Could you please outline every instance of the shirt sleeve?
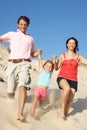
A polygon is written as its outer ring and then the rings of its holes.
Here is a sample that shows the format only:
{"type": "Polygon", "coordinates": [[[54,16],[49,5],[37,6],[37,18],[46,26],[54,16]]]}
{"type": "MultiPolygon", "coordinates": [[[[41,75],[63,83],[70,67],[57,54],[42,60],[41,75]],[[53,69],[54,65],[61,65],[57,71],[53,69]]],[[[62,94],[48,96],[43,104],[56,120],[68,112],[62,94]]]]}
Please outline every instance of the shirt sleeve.
{"type": "Polygon", "coordinates": [[[31,53],[35,52],[36,51],[35,46],[34,40],[32,38],[32,46],[31,53]]]}
{"type": "Polygon", "coordinates": [[[1,36],[1,37],[4,43],[5,42],[10,42],[11,38],[11,32],[7,32],[9,33],[6,33],[2,35],[1,36]]]}

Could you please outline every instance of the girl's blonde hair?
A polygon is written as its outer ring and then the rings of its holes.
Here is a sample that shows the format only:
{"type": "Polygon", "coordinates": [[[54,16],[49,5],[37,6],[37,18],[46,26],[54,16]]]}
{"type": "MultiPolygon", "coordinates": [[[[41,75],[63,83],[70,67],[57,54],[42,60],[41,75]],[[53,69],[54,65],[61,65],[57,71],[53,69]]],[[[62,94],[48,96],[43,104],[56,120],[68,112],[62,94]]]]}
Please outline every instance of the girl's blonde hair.
{"type": "Polygon", "coordinates": [[[46,60],[44,64],[43,65],[43,69],[44,67],[47,63],[50,63],[52,66],[52,72],[54,68],[54,65],[52,60],[51,60],[46,60]]]}

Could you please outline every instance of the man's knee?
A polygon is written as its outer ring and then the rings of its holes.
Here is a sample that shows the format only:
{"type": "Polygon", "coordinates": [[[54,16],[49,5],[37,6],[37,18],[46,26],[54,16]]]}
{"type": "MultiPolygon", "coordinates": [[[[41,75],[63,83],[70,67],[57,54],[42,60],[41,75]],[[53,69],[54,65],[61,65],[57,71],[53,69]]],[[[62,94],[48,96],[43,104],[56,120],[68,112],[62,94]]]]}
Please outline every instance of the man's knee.
{"type": "Polygon", "coordinates": [[[24,86],[20,86],[19,89],[19,91],[27,91],[26,87],[24,86]]]}

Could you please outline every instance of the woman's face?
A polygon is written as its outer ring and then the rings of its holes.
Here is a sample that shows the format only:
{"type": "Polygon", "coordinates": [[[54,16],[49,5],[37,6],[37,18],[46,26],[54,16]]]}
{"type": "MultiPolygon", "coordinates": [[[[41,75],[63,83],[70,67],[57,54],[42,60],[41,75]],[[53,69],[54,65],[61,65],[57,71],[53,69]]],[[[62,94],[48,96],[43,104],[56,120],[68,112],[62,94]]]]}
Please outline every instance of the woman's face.
{"type": "Polygon", "coordinates": [[[70,39],[67,44],[68,51],[69,50],[74,51],[74,50],[76,46],[75,40],[74,39],[70,39]]]}

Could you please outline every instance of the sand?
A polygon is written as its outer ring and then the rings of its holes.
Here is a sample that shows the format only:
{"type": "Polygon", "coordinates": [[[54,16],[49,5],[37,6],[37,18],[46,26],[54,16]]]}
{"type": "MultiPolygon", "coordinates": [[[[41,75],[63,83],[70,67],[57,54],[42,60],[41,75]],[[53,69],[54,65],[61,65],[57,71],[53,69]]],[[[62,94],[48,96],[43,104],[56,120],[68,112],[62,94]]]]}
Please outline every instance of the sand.
{"type": "MultiPolygon", "coordinates": [[[[0,76],[4,81],[5,82],[0,81],[0,130],[87,130],[87,66],[83,65],[80,65],[78,71],[78,79],[79,83],[78,86],[78,90],[73,100],[70,111],[68,115],[67,120],[62,120],[60,116],[60,106],[61,98],[60,94],[61,92],[58,87],[56,82],[56,78],[57,72],[54,71],[52,77],[50,87],[48,91],[48,94],[45,101],[43,105],[43,109],[41,111],[37,106],[36,111],[35,118],[32,118],[30,115],[31,106],[33,97],[33,90],[35,86],[35,84],[39,74],[38,65],[38,61],[33,59],[30,71],[31,73],[32,81],[30,85],[31,89],[32,90],[27,91],[28,97],[27,95],[27,100],[25,106],[24,112],[25,122],[22,123],[20,122],[16,119],[17,117],[18,99],[18,90],[16,90],[15,97],[16,98],[12,100],[8,99],[7,94],[7,86],[5,70],[6,65],[7,61],[6,62],[5,58],[8,59],[5,56],[4,60],[0,61],[1,68],[0,69],[0,76]]],[[[4,51],[5,55],[7,52],[5,53],[4,51]]]]}

